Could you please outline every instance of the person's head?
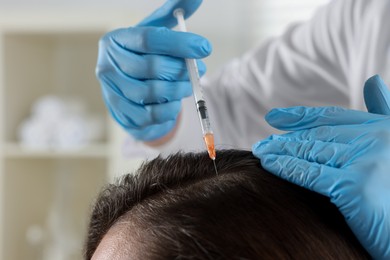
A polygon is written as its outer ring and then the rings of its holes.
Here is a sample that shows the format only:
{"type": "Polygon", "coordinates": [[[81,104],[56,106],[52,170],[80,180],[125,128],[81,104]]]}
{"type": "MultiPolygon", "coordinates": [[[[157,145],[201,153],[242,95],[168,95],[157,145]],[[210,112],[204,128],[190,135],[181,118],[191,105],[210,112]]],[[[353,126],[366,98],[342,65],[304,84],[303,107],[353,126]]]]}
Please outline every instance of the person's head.
{"type": "Polygon", "coordinates": [[[355,238],[346,224],[343,217],[327,198],[284,181],[264,171],[260,165],[260,161],[247,151],[226,150],[217,152],[217,160],[218,176],[214,170],[213,164],[206,153],[179,153],[166,158],[158,158],[146,163],[134,174],[125,176],[116,184],[109,185],[99,196],[93,209],[85,249],[85,259],[108,259],[293,259],[365,259],[370,258],[355,238]]]}

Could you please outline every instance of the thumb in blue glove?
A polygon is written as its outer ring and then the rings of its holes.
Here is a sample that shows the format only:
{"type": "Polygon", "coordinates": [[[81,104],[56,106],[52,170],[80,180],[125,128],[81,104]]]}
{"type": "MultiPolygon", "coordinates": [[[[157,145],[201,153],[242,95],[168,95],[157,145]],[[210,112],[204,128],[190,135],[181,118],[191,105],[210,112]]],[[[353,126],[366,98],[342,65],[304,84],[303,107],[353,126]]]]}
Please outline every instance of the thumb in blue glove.
{"type": "MultiPolygon", "coordinates": [[[[183,58],[191,58],[200,59],[207,56],[211,53],[211,46],[207,39],[195,34],[172,31],[168,28],[177,24],[172,12],[177,8],[183,8],[188,18],[200,5],[202,0],[168,0],[165,4],[141,22],[135,27],[120,29],[107,33],[100,41],[96,73],[101,85],[104,101],[113,118],[129,133],[135,138],[142,141],[153,141],[168,135],[175,127],[181,108],[181,100],[191,95],[192,90],[187,71],[183,58]]],[[[200,60],[198,66],[201,75],[205,74],[206,67],[200,60]]]]}
{"type": "Polygon", "coordinates": [[[380,76],[376,75],[367,80],[364,87],[364,97],[366,106],[369,112],[372,113],[386,115],[390,115],[390,92],[388,88],[380,76]]]}
{"type": "Polygon", "coordinates": [[[164,5],[159,8],[150,15],[143,20],[137,25],[138,27],[145,26],[164,27],[171,28],[177,25],[177,20],[173,15],[173,11],[179,8],[184,9],[184,15],[185,19],[189,18],[200,6],[203,0],[167,0],[164,5]]]}

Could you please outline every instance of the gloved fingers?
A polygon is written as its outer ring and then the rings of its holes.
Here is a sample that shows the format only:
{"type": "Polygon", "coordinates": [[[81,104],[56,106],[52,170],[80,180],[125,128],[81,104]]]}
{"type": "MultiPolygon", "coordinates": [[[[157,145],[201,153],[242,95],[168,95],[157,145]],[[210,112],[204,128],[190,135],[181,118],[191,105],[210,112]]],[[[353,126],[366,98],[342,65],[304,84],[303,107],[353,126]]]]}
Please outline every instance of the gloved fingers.
{"type": "Polygon", "coordinates": [[[310,162],[328,166],[335,168],[340,168],[349,163],[356,153],[354,147],[354,146],[348,144],[332,143],[320,141],[292,141],[287,139],[283,140],[269,140],[256,143],[252,148],[253,151],[258,157],[271,154],[281,156],[290,156],[310,162]]]}
{"type": "Polygon", "coordinates": [[[342,125],[338,126],[322,126],[309,129],[291,132],[281,135],[271,135],[263,141],[270,140],[278,140],[299,141],[321,141],[330,143],[349,144],[355,143],[365,138],[366,135],[363,133],[368,130],[359,127],[348,125],[342,125]]]}
{"type": "Polygon", "coordinates": [[[139,105],[145,105],[158,104],[165,103],[173,101],[179,101],[186,97],[192,96],[192,89],[190,81],[178,81],[174,82],[154,80],[143,81],[139,81],[129,78],[125,82],[117,79],[116,84],[111,81],[107,83],[107,80],[101,80],[106,82],[106,87],[114,88],[110,85],[121,86],[120,93],[127,99],[139,105]]]}
{"type": "Polygon", "coordinates": [[[130,103],[119,102],[123,104],[118,104],[118,106],[122,108],[120,110],[121,112],[123,125],[127,128],[134,128],[138,129],[157,124],[162,124],[168,121],[176,120],[178,115],[181,110],[181,101],[174,101],[167,103],[143,106],[134,105],[130,103]],[[124,108],[128,107],[128,110],[124,110],[124,108]]]}
{"type": "MultiPolygon", "coordinates": [[[[98,73],[98,77],[103,73],[107,73],[109,69],[102,69],[105,67],[110,67],[115,71],[111,71],[113,76],[120,74],[136,79],[143,80],[153,79],[162,80],[175,81],[179,80],[181,81],[189,79],[188,73],[184,59],[160,55],[142,55],[130,52],[117,46],[116,48],[112,48],[106,53],[105,62],[104,61],[105,66],[98,66],[101,72],[102,73],[98,73]]],[[[204,75],[206,71],[206,65],[200,60],[197,61],[200,76],[204,75]]]]}
{"type": "Polygon", "coordinates": [[[206,57],[211,53],[212,49],[211,45],[207,39],[196,34],[184,32],[178,32],[162,27],[129,27],[131,28],[118,29],[108,33],[102,37],[99,43],[99,49],[119,48],[127,51],[145,54],[155,54],[171,56],[181,58],[193,58],[198,59],[206,57]]]}
{"type": "Polygon", "coordinates": [[[322,126],[353,125],[358,124],[364,124],[376,120],[381,120],[386,118],[385,116],[354,110],[350,110],[339,107],[292,107],[288,108],[282,108],[272,109],[265,117],[266,121],[272,126],[281,130],[294,131],[312,128],[322,126]]]}
{"type": "Polygon", "coordinates": [[[138,24],[138,26],[153,26],[160,27],[162,26],[171,28],[177,25],[176,19],[173,15],[174,10],[180,8],[184,10],[184,14],[185,18],[190,17],[198,8],[201,4],[203,0],[168,0],[160,7],[138,24]]]}
{"type": "Polygon", "coordinates": [[[153,124],[161,124],[167,122],[167,121],[176,120],[181,110],[181,101],[174,101],[160,104],[146,105],[145,108],[148,112],[149,117],[143,120],[146,122],[142,125],[146,125],[151,124],[148,122],[153,122],[153,124]]]}
{"type": "Polygon", "coordinates": [[[375,75],[367,80],[365,84],[364,91],[364,97],[365,103],[367,108],[370,113],[385,115],[390,115],[390,92],[388,88],[382,79],[379,75],[375,75]]]}
{"type": "Polygon", "coordinates": [[[150,141],[158,139],[166,135],[167,134],[174,128],[176,124],[176,120],[172,120],[166,122],[162,124],[148,126],[143,128],[135,129],[126,129],[135,139],[143,141],[150,141]]]}
{"type": "Polygon", "coordinates": [[[330,197],[338,183],[344,173],[342,170],[323,165],[316,163],[285,155],[273,155],[275,154],[257,155],[255,152],[254,155],[260,159],[263,168],[273,174],[283,179],[326,196],[330,197]]]}
{"type": "Polygon", "coordinates": [[[181,109],[181,101],[174,101],[160,104],[148,105],[139,105],[127,99],[113,89],[109,88],[103,88],[104,96],[106,100],[106,103],[110,105],[110,110],[115,118],[123,127],[128,129],[133,128],[143,128],[147,126],[164,123],[176,119],[181,109]]]}
{"type": "Polygon", "coordinates": [[[141,82],[143,83],[135,88],[124,88],[123,92],[126,97],[132,100],[137,100],[136,102],[142,105],[145,104],[145,105],[160,104],[175,101],[179,101],[186,97],[192,96],[192,89],[190,81],[181,81],[171,82],[169,81],[151,80],[141,82]]]}
{"type": "Polygon", "coordinates": [[[137,80],[127,76],[120,72],[116,73],[115,70],[109,69],[103,73],[99,73],[98,76],[104,88],[108,88],[115,89],[118,94],[123,96],[127,99],[140,105],[165,103],[172,101],[178,101],[186,97],[191,96],[192,92],[191,82],[187,81],[173,81],[151,80],[141,81],[143,80],[137,80]]]}

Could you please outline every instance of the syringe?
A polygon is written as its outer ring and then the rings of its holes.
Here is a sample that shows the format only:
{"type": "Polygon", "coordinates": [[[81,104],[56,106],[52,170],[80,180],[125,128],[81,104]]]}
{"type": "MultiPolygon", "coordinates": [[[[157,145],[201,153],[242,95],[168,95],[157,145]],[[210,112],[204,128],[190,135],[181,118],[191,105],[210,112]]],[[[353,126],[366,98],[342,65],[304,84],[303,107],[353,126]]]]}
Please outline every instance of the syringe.
{"type": "MultiPolygon", "coordinates": [[[[215,161],[216,155],[214,140],[214,136],[213,132],[211,128],[210,121],[207,109],[205,100],[204,99],[200,82],[198,67],[195,59],[185,59],[186,64],[189,75],[190,80],[193,88],[193,93],[201,126],[204,140],[210,158],[213,160],[216,173],[218,174],[215,161]]],[[[179,8],[174,11],[173,15],[177,19],[179,30],[183,32],[187,32],[187,30],[184,18],[184,9],[179,8]]]]}

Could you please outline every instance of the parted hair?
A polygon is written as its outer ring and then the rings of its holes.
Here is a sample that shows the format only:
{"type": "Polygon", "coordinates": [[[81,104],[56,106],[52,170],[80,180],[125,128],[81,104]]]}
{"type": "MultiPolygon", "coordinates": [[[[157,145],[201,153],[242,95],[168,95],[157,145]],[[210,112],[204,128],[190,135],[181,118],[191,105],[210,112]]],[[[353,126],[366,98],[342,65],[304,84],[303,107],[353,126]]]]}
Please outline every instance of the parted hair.
{"type": "Polygon", "coordinates": [[[230,150],[217,151],[217,176],[212,162],[206,153],[178,153],[165,158],[160,157],[144,163],[136,172],[123,176],[114,184],[110,184],[102,190],[93,207],[84,251],[85,259],[91,259],[100,242],[109,229],[119,220],[125,219],[134,225],[126,231],[129,238],[136,237],[144,248],[141,259],[302,259],[369,259],[369,256],[356,239],[336,207],[325,197],[287,182],[267,172],[261,167],[259,159],[255,158],[250,151],[230,150]]]}

